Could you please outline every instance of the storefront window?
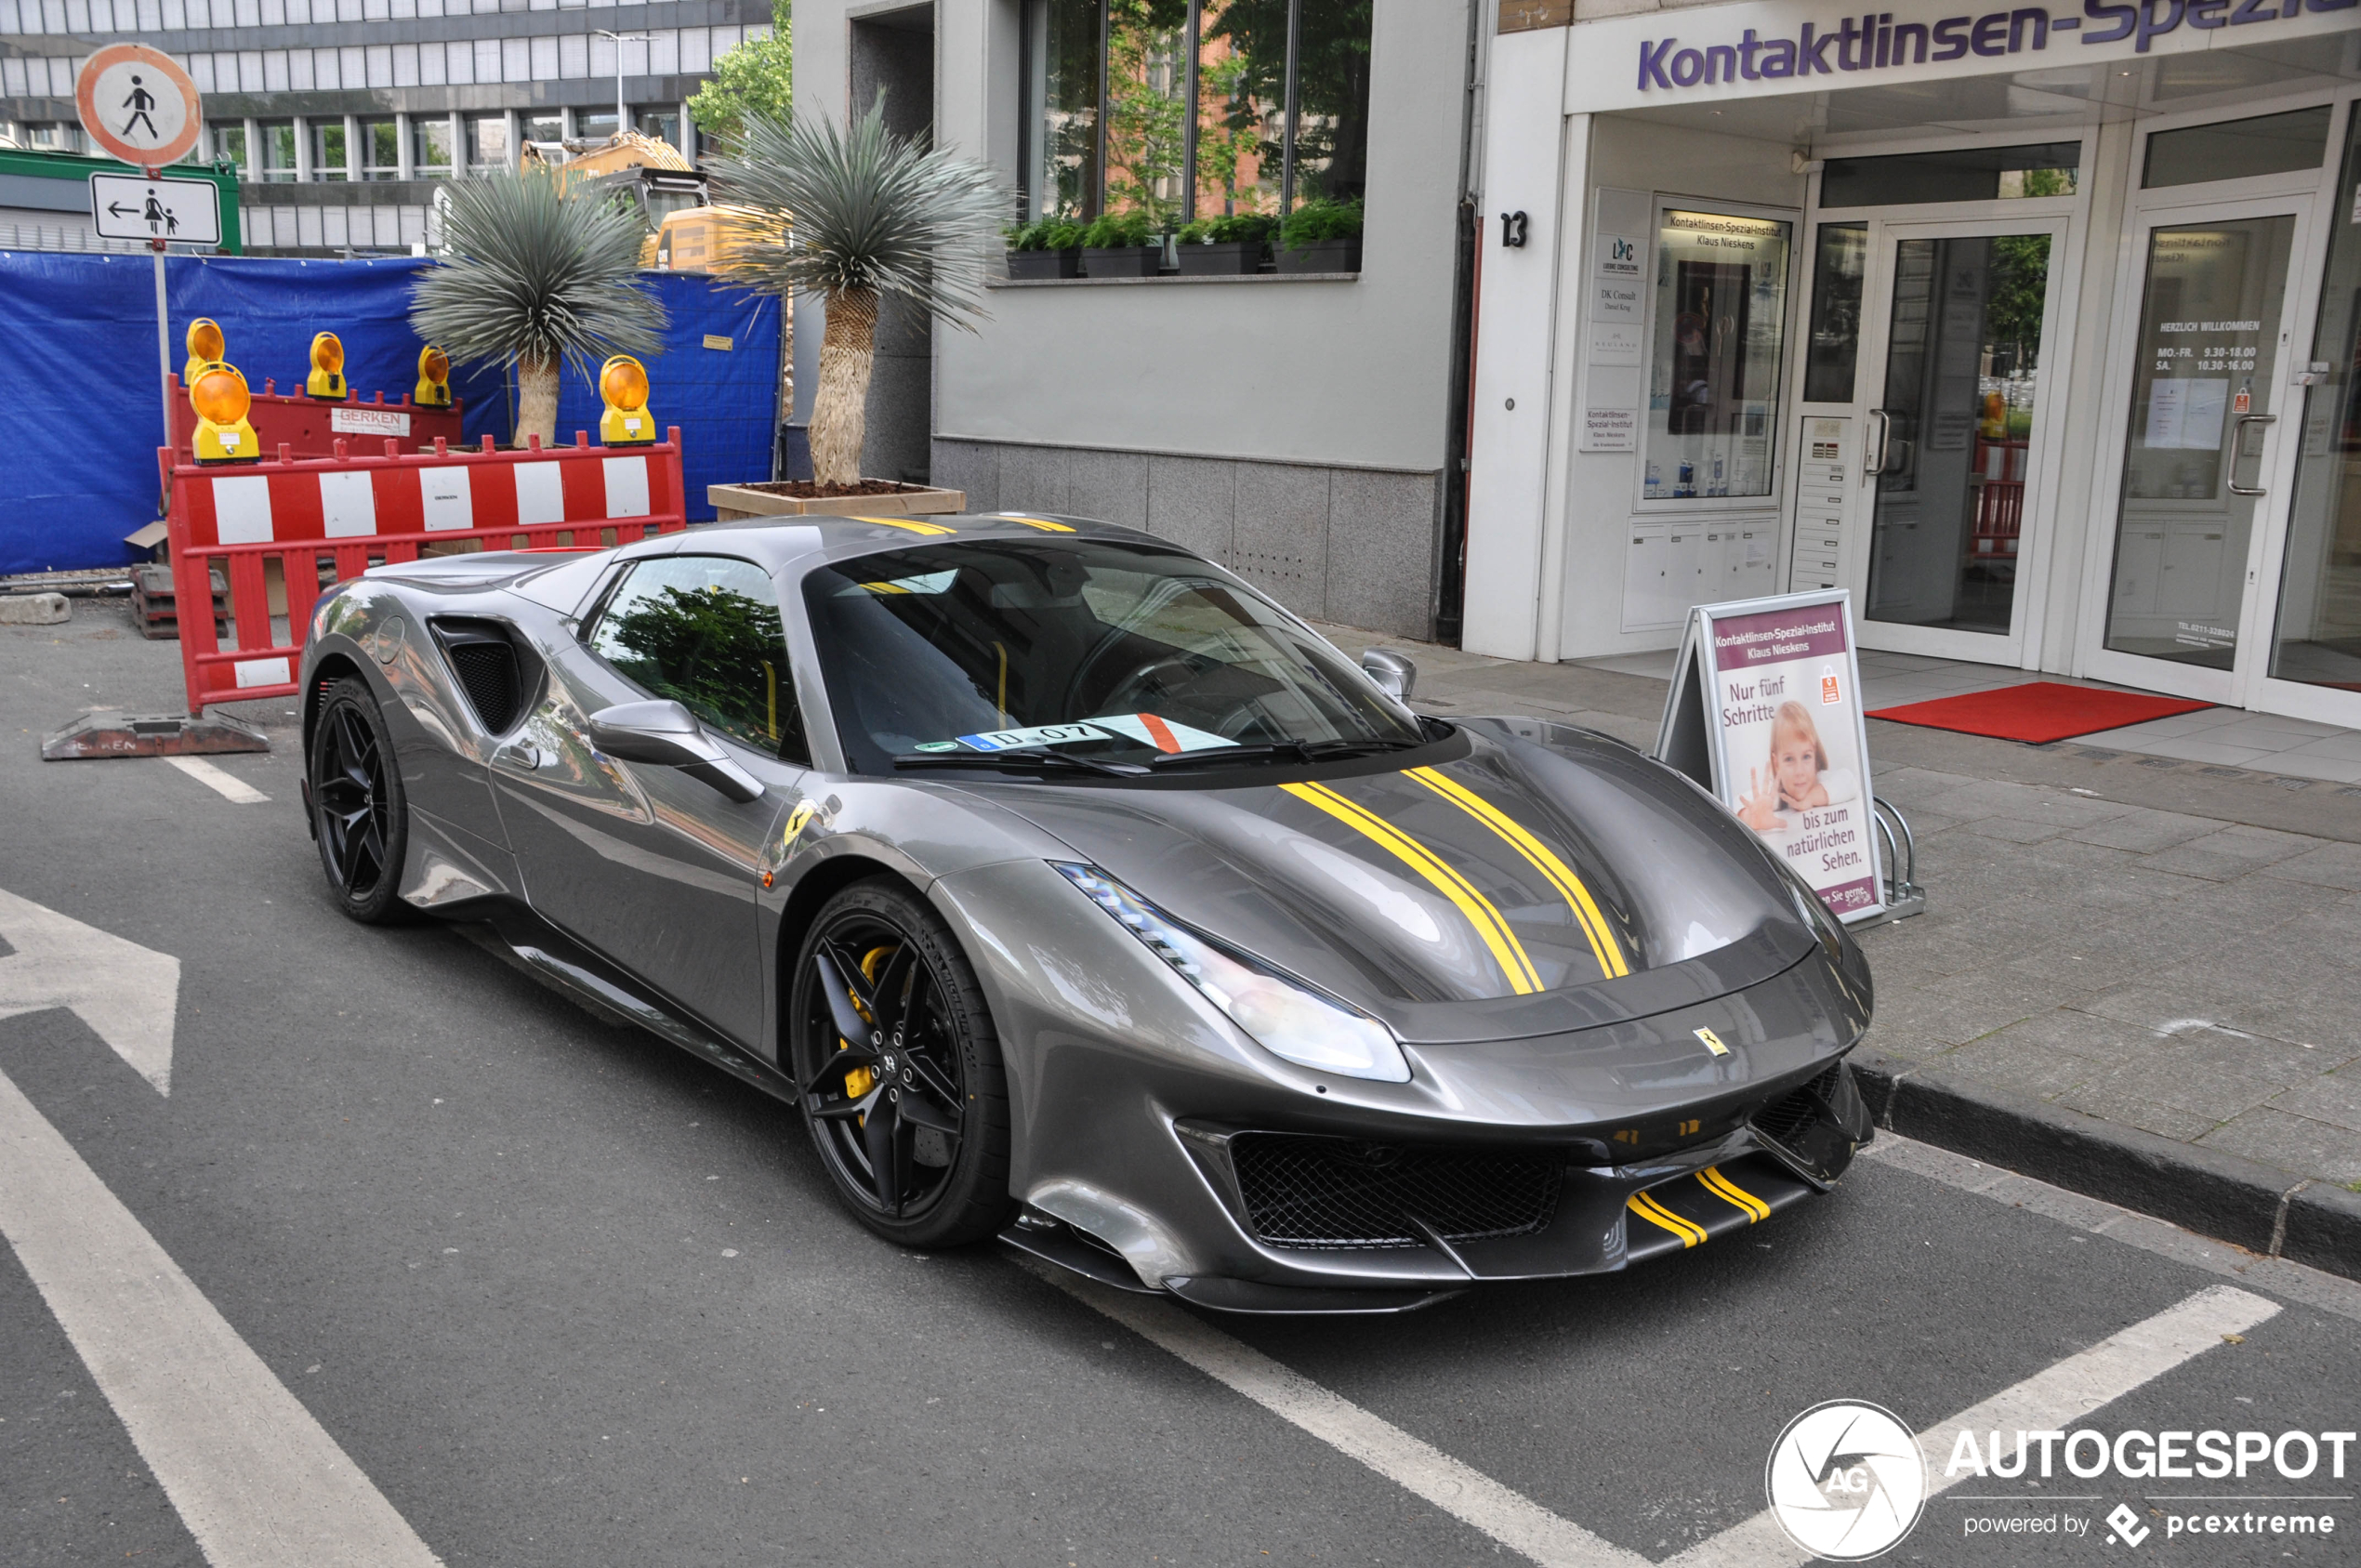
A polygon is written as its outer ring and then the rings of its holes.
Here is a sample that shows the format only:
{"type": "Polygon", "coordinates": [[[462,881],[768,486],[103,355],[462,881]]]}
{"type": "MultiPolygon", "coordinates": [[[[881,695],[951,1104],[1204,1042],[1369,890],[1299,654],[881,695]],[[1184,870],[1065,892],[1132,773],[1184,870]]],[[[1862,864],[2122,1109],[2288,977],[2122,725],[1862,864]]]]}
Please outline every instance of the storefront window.
{"type": "Polygon", "coordinates": [[[1730,214],[1669,210],[1661,214],[1656,243],[1655,338],[1645,453],[1644,497],[1652,500],[1701,496],[1764,496],[1772,493],[1774,440],[1787,302],[1791,224],[1730,214]]]}
{"type": "Polygon", "coordinates": [[[1867,244],[1866,223],[1819,225],[1812,295],[1812,311],[1803,401],[1814,402],[1850,402],[1853,399],[1867,244]]]}
{"type": "Polygon", "coordinates": [[[1278,215],[1311,202],[1354,203],[1365,188],[1372,0],[1028,0],[1025,16],[1021,168],[1024,216],[1088,219],[1104,212],[1145,212],[1162,228],[1198,218],[1246,214],[1278,215]]]}
{"type": "Polygon", "coordinates": [[[2311,109],[2156,133],[2148,138],[2143,187],[2154,189],[2318,168],[2325,158],[2331,107],[2324,104],[2311,109]]]}
{"type": "Polygon", "coordinates": [[[1822,176],[1821,205],[1829,208],[2064,196],[2076,192],[2081,147],[2079,140],[2058,143],[1944,151],[1886,156],[1827,160],[1822,176]]]}
{"type": "MultiPolygon", "coordinates": [[[[2302,397],[2300,454],[2289,518],[2270,674],[2275,679],[2361,692],[2361,227],[2348,221],[2334,223],[2310,363],[2327,365],[2324,380],[2292,395],[2302,397]]],[[[2361,176],[2361,118],[2356,121],[2331,214],[2351,217],[2361,176]]]]}

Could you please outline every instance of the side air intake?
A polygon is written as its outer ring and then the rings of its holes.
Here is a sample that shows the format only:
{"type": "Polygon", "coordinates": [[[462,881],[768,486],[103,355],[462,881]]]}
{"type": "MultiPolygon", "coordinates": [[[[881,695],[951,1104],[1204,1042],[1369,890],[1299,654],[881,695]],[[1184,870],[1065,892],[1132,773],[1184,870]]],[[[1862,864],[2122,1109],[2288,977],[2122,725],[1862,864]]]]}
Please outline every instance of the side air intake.
{"type": "Polygon", "coordinates": [[[491,735],[506,734],[521,718],[539,673],[539,661],[521,652],[517,632],[499,622],[438,618],[430,623],[436,639],[478,722],[491,735]]]}

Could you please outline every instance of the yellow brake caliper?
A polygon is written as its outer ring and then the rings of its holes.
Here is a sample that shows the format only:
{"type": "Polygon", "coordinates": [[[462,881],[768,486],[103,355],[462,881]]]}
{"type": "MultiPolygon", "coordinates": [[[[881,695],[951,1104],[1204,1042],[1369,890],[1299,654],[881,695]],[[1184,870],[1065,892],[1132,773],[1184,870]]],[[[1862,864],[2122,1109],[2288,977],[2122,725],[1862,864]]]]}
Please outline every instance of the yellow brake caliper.
{"type": "MultiPolygon", "coordinates": [[[[844,1082],[847,1098],[857,1100],[867,1094],[877,1080],[875,1071],[866,1067],[855,1067],[847,1072],[844,1082]]],[[[882,965],[895,950],[889,946],[879,946],[869,951],[861,961],[860,968],[865,981],[874,986],[882,965]]],[[[858,998],[853,998],[853,1007],[862,1017],[874,1024],[876,1020],[858,998]]],[[[850,1041],[839,1040],[839,1050],[850,1048],[850,1041]]],[[[859,1120],[865,1127],[865,1113],[859,1120]]]]}

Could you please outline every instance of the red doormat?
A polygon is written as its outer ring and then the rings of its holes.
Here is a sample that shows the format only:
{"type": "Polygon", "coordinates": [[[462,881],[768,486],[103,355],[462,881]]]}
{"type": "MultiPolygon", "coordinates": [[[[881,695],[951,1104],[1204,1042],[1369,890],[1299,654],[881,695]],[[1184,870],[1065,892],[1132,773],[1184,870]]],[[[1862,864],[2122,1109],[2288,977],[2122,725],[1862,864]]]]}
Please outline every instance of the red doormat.
{"type": "Polygon", "coordinates": [[[2209,703],[2043,681],[2038,681],[1870,711],[1868,717],[1897,722],[2032,744],[2042,744],[2211,707],[2209,703]]]}

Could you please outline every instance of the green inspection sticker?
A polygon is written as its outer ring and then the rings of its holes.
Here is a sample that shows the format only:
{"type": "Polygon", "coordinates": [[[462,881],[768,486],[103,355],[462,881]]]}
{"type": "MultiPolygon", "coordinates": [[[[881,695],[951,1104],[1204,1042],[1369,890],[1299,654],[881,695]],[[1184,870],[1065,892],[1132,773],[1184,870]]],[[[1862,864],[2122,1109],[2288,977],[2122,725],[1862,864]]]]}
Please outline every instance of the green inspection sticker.
{"type": "Polygon", "coordinates": [[[954,741],[940,742],[917,743],[913,749],[922,753],[937,753],[963,750],[960,743],[954,741]]]}

